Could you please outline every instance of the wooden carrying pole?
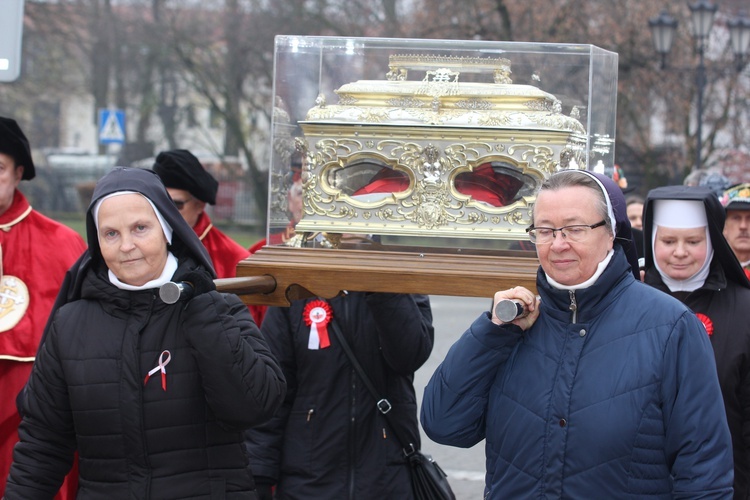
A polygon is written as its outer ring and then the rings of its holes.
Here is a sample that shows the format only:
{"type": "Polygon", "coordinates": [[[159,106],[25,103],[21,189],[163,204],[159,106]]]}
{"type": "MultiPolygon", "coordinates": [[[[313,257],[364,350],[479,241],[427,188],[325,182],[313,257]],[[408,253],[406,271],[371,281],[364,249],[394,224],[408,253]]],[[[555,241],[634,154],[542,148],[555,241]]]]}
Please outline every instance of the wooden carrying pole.
{"type": "Polygon", "coordinates": [[[258,276],[229,278],[222,278],[214,280],[218,292],[237,294],[241,296],[252,294],[266,294],[274,292],[276,288],[276,281],[273,276],[265,275],[258,276]]]}
{"type": "Polygon", "coordinates": [[[354,291],[413,293],[491,298],[496,291],[521,285],[534,291],[539,260],[523,251],[524,256],[468,255],[454,255],[408,252],[276,247],[266,246],[238,264],[237,275],[223,290],[238,294],[248,304],[288,306],[292,301],[312,296],[331,298],[345,290],[354,291]]]}

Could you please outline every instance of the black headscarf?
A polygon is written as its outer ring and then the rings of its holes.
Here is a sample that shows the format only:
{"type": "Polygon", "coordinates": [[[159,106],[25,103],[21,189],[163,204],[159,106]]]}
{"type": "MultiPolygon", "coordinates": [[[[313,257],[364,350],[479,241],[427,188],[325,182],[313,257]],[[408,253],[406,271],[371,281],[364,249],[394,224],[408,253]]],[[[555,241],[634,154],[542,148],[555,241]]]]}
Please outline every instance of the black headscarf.
{"type": "Polygon", "coordinates": [[[603,194],[608,199],[613,211],[615,227],[613,227],[614,235],[614,244],[622,247],[635,278],[640,281],[640,275],[638,263],[638,253],[633,238],[630,222],[627,216],[627,204],[622,190],[612,179],[605,175],[588,171],[581,170],[580,172],[588,175],[596,179],[604,190],[603,194]]]}
{"type": "Polygon", "coordinates": [[[709,234],[714,251],[712,264],[718,262],[721,266],[727,279],[736,282],[742,286],[750,288],[750,283],[734,253],[723,235],[723,231],[725,220],[725,211],[715,192],[709,187],[676,185],[656,188],[649,192],[644,208],[644,216],[643,220],[645,267],[649,270],[654,267],[654,260],[652,244],[654,220],[654,200],[677,200],[698,201],[702,202],[705,210],[709,234]]]}
{"type": "Polygon", "coordinates": [[[170,251],[179,259],[189,256],[211,273],[212,277],[216,277],[210,257],[206,249],[193,230],[185,221],[177,209],[159,178],[154,172],[137,168],[115,167],[97,182],[86,216],[88,248],[68,272],[52,312],[67,302],[80,298],[82,281],[88,269],[102,264],[103,260],[99,246],[96,223],[94,219],[93,208],[101,198],[116,192],[129,191],[140,193],[150,200],[173,229],[170,251]]]}
{"type": "MultiPolygon", "coordinates": [[[[93,213],[93,209],[101,198],[113,193],[123,191],[131,191],[139,193],[148,198],[160,212],[165,221],[171,225],[173,231],[170,251],[180,260],[185,257],[191,257],[215,278],[216,274],[207,250],[192,229],[180,214],[158,176],[153,171],[136,168],[115,167],[97,182],[86,216],[88,248],[67,272],[49,316],[38,349],[43,345],[56,311],[65,304],[81,298],[82,285],[87,272],[93,267],[104,264],[99,245],[97,229],[93,213]]],[[[25,391],[18,394],[19,409],[25,391]]]]}

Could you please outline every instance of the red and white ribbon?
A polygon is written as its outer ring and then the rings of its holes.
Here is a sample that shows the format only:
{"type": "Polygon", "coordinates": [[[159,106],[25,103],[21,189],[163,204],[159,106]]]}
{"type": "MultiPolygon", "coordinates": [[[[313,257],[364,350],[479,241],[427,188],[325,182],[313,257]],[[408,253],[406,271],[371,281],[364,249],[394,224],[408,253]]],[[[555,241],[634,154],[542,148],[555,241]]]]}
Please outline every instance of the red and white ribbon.
{"type": "Polygon", "coordinates": [[[332,318],[332,312],[328,303],[322,300],[314,300],[306,305],[303,314],[306,325],[310,326],[310,333],[308,341],[308,349],[315,350],[330,347],[330,342],[327,327],[332,318]]]}
{"type": "Polygon", "coordinates": [[[160,355],[157,366],[150,370],[146,376],[144,380],[144,387],[151,376],[155,374],[160,371],[161,373],[161,382],[162,388],[165,392],[167,390],[166,377],[166,368],[167,364],[171,361],[171,354],[169,350],[164,350],[160,355]]]}

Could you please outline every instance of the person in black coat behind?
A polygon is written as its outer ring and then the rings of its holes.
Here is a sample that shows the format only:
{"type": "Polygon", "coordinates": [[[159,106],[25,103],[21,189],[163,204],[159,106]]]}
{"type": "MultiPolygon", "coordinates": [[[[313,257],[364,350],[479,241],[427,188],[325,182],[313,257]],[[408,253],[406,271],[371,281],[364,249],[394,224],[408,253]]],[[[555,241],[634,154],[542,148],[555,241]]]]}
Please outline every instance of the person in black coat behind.
{"type": "Polygon", "coordinates": [[[329,300],[313,299],[296,301],[288,308],[270,307],[263,322],[262,332],[281,365],[288,384],[286,401],[271,421],[247,432],[249,453],[261,500],[272,499],[272,485],[276,485],[276,499],[391,499],[408,500],[413,498],[409,469],[401,444],[376,406],[376,402],[354,369],[332,330],[335,322],[375,387],[393,405],[387,418],[400,427],[398,435],[405,436],[418,449],[420,444],[415,390],[413,385],[414,373],[428,358],[433,347],[434,333],[428,296],[401,294],[352,292],[329,300]]]}
{"type": "Polygon", "coordinates": [[[645,282],[677,298],[693,310],[706,327],[713,349],[733,446],[734,470],[734,499],[750,499],[750,324],[747,313],[750,302],[750,283],[722,233],[724,222],[724,210],[714,191],[706,187],[669,186],[650,190],[644,212],[645,266],[645,282]]]}
{"type": "Polygon", "coordinates": [[[244,441],[244,429],[271,418],[286,394],[284,377],[246,307],[236,295],[217,293],[213,281],[215,274],[205,248],[181,216],[158,177],[151,171],[116,167],[97,182],[86,219],[89,248],[67,274],[42,341],[30,379],[19,401],[22,422],[5,493],[6,500],[52,499],[78,451],[79,477],[78,499],[215,499],[257,499],[244,441]],[[171,305],[160,300],[159,286],[171,280],[193,283],[195,294],[171,305]]]}

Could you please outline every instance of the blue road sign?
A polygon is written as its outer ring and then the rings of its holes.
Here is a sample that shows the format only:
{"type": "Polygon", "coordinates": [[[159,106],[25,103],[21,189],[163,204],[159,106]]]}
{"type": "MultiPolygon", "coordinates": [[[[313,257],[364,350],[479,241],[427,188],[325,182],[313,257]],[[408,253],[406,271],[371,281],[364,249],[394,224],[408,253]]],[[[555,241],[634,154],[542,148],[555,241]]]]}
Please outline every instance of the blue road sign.
{"type": "Polygon", "coordinates": [[[102,144],[123,144],[125,141],[125,113],[123,110],[109,109],[99,109],[99,142],[102,144]]]}

